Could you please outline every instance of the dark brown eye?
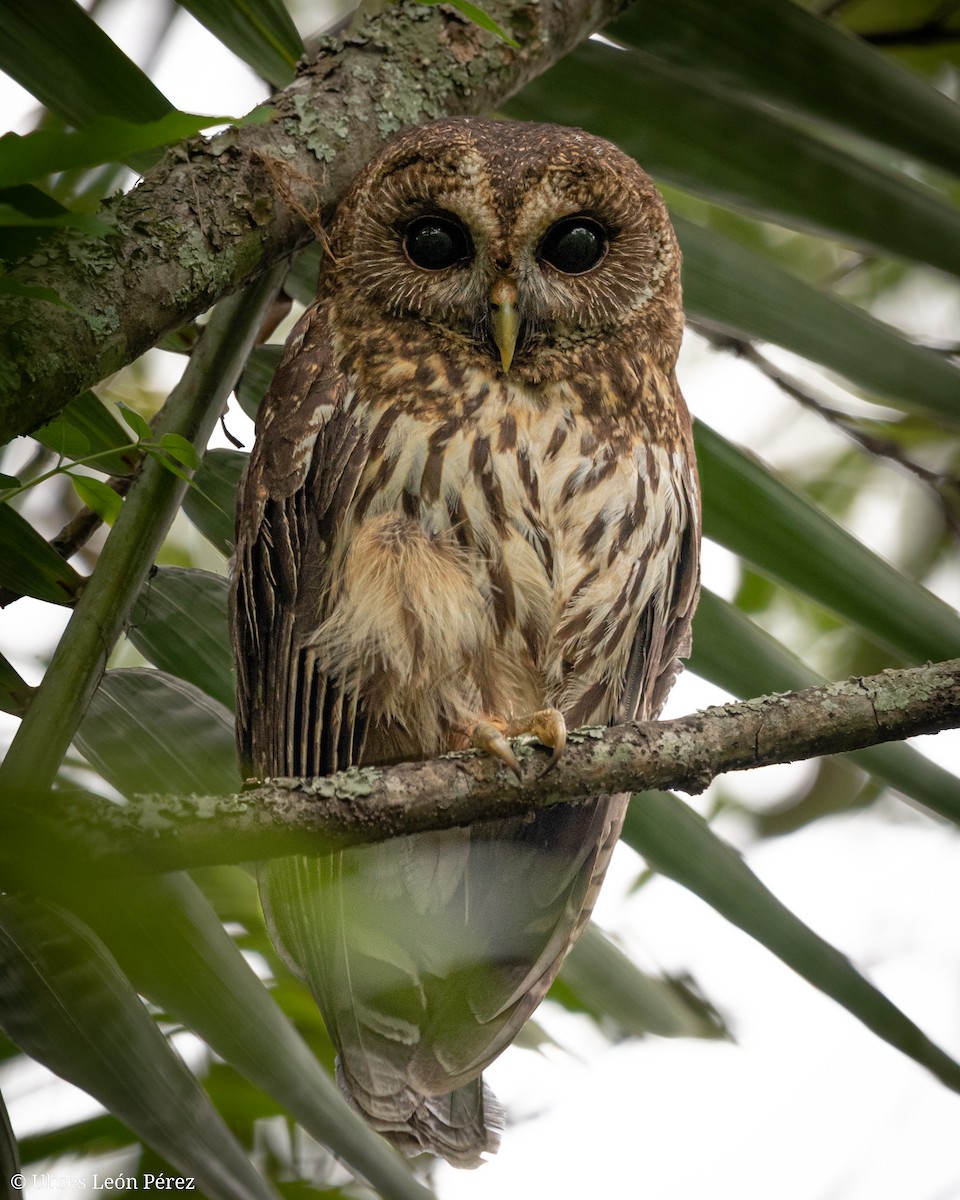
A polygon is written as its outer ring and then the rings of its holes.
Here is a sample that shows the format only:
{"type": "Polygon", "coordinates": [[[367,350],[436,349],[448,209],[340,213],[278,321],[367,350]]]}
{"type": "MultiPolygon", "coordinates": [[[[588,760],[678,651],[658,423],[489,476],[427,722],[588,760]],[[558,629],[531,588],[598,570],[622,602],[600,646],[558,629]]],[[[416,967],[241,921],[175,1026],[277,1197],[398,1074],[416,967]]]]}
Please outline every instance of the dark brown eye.
{"type": "Polygon", "coordinates": [[[472,256],[473,248],[467,231],[455,220],[439,216],[428,216],[415,219],[406,228],[404,235],[404,250],[413,264],[426,270],[439,271],[465,261],[472,256]]]}
{"type": "Polygon", "coordinates": [[[605,255],[608,244],[607,233],[598,222],[586,217],[574,216],[557,221],[547,232],[541,242],[539,252],[540,259],[564,274],[578,275],[588,272],[600,262],[605,255]]]}

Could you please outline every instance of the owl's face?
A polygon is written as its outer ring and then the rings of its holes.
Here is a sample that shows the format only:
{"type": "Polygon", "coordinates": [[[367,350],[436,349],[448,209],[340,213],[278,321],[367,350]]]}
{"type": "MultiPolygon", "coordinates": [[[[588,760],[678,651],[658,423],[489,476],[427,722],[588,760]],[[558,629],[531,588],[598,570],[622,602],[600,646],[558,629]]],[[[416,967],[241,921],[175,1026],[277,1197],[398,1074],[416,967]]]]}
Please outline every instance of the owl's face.
{"type": "Polygon", "coordinates": [[[682,328],[679,286],[679,252],[666,210],[651,181],[634,161],[601,138],[556,126],[462,118],[437,121],[401,136],[361,174],[343,203],[332,231],[338,308],[358,320],[400,329],[423,353],[456,353],[458,361],[534,384],[566,377],[574,365],[584,368],[611,344],[622,354],[634,347],[669,371],[676,360],[682,328]]]}

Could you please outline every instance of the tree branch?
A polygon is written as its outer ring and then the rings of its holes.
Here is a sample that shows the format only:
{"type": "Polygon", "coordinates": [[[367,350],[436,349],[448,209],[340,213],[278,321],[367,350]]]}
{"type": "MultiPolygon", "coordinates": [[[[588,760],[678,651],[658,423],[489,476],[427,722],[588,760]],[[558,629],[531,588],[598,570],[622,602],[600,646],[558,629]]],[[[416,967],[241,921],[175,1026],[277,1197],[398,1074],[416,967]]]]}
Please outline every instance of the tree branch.
{"type": "Polygon", "coordinates": [[[327,39],[293,84],[273,98],[271,121],[190,141],[169,151],[138,187],[106,206],[117,232],[105,240],[64,230],[9,276],[16,284],[54,288],[68,307],[12,295],[0,295],[0,443],[51,419],[78,391],[128,363],[174,329],[312,239],[317,224],[328,216],[345,186],[386,141],[405,128],[442,115],[483,113],[494,109],[622,9],[629,0],[566,0],[564,4],[511,0],[489,0],[484,8],[522,44],[516,51],[448,9],[403,1],[351,28],[336,42],[327,39]]]}
{"type": "MultiPolygon", "coordinates": [[[[503,767],[473,752],[384,768],[362,768],[308,781],[274,781],[240,795],[228,797],[148,796],[122,807],[91,798],[48,797],[38,829],[38,804],[6,810],[0,830],[0,868],[5,878],[23,879],[28,859],[57,871],[64,855],[98,873],[123,873],[139,869],[167,870],[341,847],[405,834],[527,814],[544,805],[582,800],[601,793],[670,789],[699,794],[718,774],[847,751],[960,726],[960,659],[715,707],[675,720],[574,732],[559,766],[548,777],[539,776],[547,752],[529,744],[518,748],[527,783],[520,787],[503,767]]],[[[960,824],[960,796],[954,806],[940,814],[960,824]]]]}

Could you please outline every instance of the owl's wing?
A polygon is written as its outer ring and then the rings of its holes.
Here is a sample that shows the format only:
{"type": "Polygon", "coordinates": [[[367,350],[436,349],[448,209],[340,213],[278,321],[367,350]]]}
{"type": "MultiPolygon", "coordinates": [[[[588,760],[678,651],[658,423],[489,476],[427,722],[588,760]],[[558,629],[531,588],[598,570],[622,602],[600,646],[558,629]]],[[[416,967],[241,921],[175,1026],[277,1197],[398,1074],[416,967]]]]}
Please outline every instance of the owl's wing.
{"type": "Polygon", "coordinates": [[[675,509],[680,515],[680,527],[673,532],[678,542],[678,552],[672,556],[670,570],[664,585],[654,592],[643,611],[627,664],[622,692],[613,720],[614,724],[653,719],[658,715],[681,668],[679,659],[689,654],[691,624],[699,593],[700,563],[700,499],[692,444],[688,440],[685,471],[672,477],[666,485],[677,489],[675,509]]]}
{"type": "Polygon", "coordinates": [[[240,492],[231,618],[238,677],[237,733],[243,768],[259,777],[322,775],[356,763],[364,738],[364,716],[356,696],[319,673],[309,645],[324,613],[326,569],[335,532],[353,495],[366,458],[366,438],[343,405],[348,385],[333,363],[327,319],[319,307],[306,311],[291,337],[258,417],[258,439],[240,492]]]}

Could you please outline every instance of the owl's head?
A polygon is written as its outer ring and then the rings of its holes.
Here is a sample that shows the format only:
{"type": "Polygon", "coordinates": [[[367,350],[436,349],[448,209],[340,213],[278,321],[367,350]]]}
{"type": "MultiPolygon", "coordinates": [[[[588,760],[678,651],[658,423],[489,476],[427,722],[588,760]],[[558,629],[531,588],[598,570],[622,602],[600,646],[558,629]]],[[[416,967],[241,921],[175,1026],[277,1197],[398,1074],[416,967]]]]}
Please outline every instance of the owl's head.
{"type": "Polygon", "coordinates": [[[361,173],[342,204],[331,232],[338,309],[381,327],[384,320],[426,354],[436,351],[531,384],[563,378],[575,367],[587,368],[610,346],[621,355],[635,349],[669,371],[676,360],[682,331],[678,247],[664,204],[650,179],[634,161],[604,140],[573,129],[549,125],[452,117],[425,125],[401,135],[361,173]]]}

